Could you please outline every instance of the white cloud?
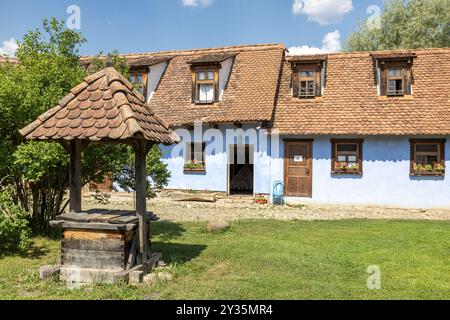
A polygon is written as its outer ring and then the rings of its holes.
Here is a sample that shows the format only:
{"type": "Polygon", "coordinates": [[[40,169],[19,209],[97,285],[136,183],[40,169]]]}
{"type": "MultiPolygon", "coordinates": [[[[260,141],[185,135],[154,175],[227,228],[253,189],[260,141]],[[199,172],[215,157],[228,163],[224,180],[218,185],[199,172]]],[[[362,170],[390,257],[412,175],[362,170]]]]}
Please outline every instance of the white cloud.
{"type": "Polygon", "coordinates": [[[18,46],[16,41],[13,37],[9,40],[3,41],[3,45],[4,46],[0,47],[0,55],[14,56],[18,48],[18,46]]]}
{"type": "Polygon", "coordinates": [[[324,37],[323,42],[323,46],[322,51],[325,52],[336,52],[341,51],[341,36],[340,31],[336,30],[333,32],[327,33],[324,37]]]}
{"type": "Polygon", "coordinates": [[[182,0],[182,4],[183,6],[196,7],[200,6],[205,7],[209,6],[213,4],[213,0],[182,0]]]}
{"type": "Polygon", "coordinates": [[[324,36],[322,44],[322,48],[307,46],[307,45],[292,47],[288,49],[290,55],[304,55],[315,54],[328,53],[337,52],[341,50],[341,34],[337,29],[336,31],[328,33],[324,36]]]}
{"type": "Polygon", "coordinates": [[[308,20],[317,22],[321,25],[327,25],[332,23],[336,23],[341,21],[344,15],[352,11],[353,9],[352,0],[294,0],[293,9],[293,14],[298,15],[304,14],[308,16],[308,20]]]}

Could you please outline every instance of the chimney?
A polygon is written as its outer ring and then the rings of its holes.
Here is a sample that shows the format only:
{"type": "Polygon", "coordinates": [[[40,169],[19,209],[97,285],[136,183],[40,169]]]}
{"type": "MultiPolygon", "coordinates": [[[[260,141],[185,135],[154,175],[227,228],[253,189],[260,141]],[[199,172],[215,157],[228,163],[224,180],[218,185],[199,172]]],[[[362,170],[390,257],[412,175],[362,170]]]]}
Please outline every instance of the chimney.
{"type": "Polygon", "coordinates": [[[111,54],[108,54],[106,62],[106,67],[113,67],[114,65],[113,60],[111,54]]]}

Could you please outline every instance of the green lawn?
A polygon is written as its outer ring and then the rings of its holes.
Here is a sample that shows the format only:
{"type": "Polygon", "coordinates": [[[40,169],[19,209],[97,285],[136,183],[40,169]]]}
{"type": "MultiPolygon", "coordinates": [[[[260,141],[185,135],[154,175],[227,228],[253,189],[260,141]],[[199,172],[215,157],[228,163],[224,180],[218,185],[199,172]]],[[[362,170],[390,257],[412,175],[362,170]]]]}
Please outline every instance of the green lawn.
{"type": "Polygon", "coordinates": [[[174,277],[173,281],[152,286],[147,284],[136,286],[119,285],[109,286],[91,286],[72,291],[57,283],[39,281],[38,276],[39,265],[56,263],[59,247],[58,242],[44,239],[36,239],[36,246],[28,257],[10,256],[0,258],[0,298],[7,299],[141,299],[145,297],[158,297],[162,299],[413,299],[450,299],[450,222],[348,220],[344,221],[304,222],[260,221],[241,221],[233,223],[230,230],[222,234],[212,235],[205,232],[205,223],[192,223],[180,224],[161,222],[153,224],[154,250],[163,253],[174,277]],[[367,267],[375,264],[381,268],[382,290],[367,290],[367,267]]]}

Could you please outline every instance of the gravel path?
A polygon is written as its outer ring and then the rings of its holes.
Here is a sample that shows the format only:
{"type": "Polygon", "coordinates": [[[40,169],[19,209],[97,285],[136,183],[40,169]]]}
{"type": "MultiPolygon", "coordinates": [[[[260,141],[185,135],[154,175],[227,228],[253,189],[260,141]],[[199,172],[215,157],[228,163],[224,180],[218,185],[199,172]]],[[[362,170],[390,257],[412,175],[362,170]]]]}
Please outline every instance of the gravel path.
{"type": "MultiPolygon", "coordinates": [[[[206,221],[220,219],[230,221],[242,219],[267,219],[290,220],[328,220],[351,219],[398,219],[421,220],[446,220],[450,221],[450,210],[419,210],[366,207],[336,206],[315,205],[274,207],[265,205],[246,204],[238,203],[219,203],[177,202],[164,198],[158,198],[148,202],[148,209],[154,212],[163,220],[178,222],[191,221],[206,221]]],[[[105,206],[92,201],[84,201],[83,209],[99,208],[103,208],[123,210],[134,210],[134,203],[130,201],[111,202],[105,206]]]]}

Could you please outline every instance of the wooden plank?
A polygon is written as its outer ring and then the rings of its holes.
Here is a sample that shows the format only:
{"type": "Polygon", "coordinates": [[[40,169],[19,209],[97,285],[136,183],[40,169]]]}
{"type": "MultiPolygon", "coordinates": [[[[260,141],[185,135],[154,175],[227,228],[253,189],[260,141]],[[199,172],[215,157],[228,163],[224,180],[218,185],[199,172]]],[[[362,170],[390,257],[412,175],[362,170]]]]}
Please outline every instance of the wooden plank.
{"type": "Polygon", "coordinates": [[[125,257],[123,252],[84,250],[66,249],[62,249],[61,260],[61,264],[65,266],[74,266],[82,268],[86,268],[116,270],[125,270],[125,257]]]}
{"type": "Polygon", "coordinates": [[[139,242],[140,262],[143,263],[147,260],[148,250],[148,233],[146,217],[146,195],[147,181],[146,160],[147,152],[146,154],[147,143],[144,141],[138,140],[135,145],[135,157],[136,197],[136,213],[139,219],[138,232],[139,230],[139,242]]]}
{"type": "Polygon", "coordinates": [[[61,220],[71,222],[89,222],[89,215],[82,213],[69,213],[71,214],[67,214],[61,215],[56,217],[56,220],[61,220]]]}
{"type": "Polygon", "coordinates": [[[129,257],[126,268],[128,271],[128,269],[132,269],[135,265],[136,259],[137,257],[139,236],[137,232],[133,238],[132,246],[131,247],[129,257]]]}
{"type": "MultiPolygon", "coordinates": [[[[138,222],[138,218],[135,211],[130,211],[129,213],[120,217],[112,219],[113,220],[108,221],[109,223],[114,224],[129,224],[136,223],[138,222]]],[[[154,215],[154,213],[152,212],[148,212],[147,211],[146,216],[147,221],[151,221],[151,220],[154,215]]]]}
{"type": "Polygon", "coordinates": [[[83,222],[87,223],[92,221],[94,219],[103,216],[103,215],[108,213],[112,213],[113,211],[103,209],[105,210],[90,210],[86,212],[76,213],[70,213],[61,215],[56,217],[56,220],[60,220],[74,222],[83,222]]]}
{"type": "Polygon", "coordinates": [[[71,239],[82,240],[98,241],[105,240],[119,240],[123,241],[124,239],[124,235],[123,233],[115,232],[106,232],[93,230],[89,231],[81,231],[65,230],[63,234],[64,240],[73,240],[71,239]]]}
{"type": "Polygon", "coordinates": [[[118,218],[125,215],[129,213],[129,211],[112,211],[111,213],[105,214],[102,215],[93,219],[91,219],[91,222],[98,222],[105,223],[113,219],[118,218]]]}
{"type": "Polygon", "coordinates": [[[120,224],[96,223],[85,223],[69,222],[65,222],[62,224],[62,228],[66,229],[85,230],[95,230],[116,231],[123,231],[132,230],[135,226],[136,225],[120,224]]]}
{"type": "Polygon", "coordinates": [[[182,202],[184,201],[201,202],[214,202],[216,201],[215,196],[214,194],[199,194],[189,193],[179,192],[175,192],[172,194],[172,198],[174,201],[178,201],[182,202]]]}
{"type": "Polygon", "coordinates": [[[62,249],[65,250],[75,249],[76,250],[85,250],[102,251],[125,252],[125,241],[121,239],[108,239],[94,240],[78,239],[71,238],[67,239],[62,239],[62,249]]]}
{"type": "Polygon", "coordinates": [[[125,216],[116,218],[109,221],[110,224],[128,224],[137,223],[139,220],[137,216],[135,215],[131,216],[125,216]]]}
{"type": "Polygon", "coordinates": [[[81,212],[81,190],[82,186],[81,163],[81,143],[78,139],[70,142],[71,149],[70,156],[70,177],[69,181],[70,193],[70,204],[69,208],[70,212],[81,212]]]}

